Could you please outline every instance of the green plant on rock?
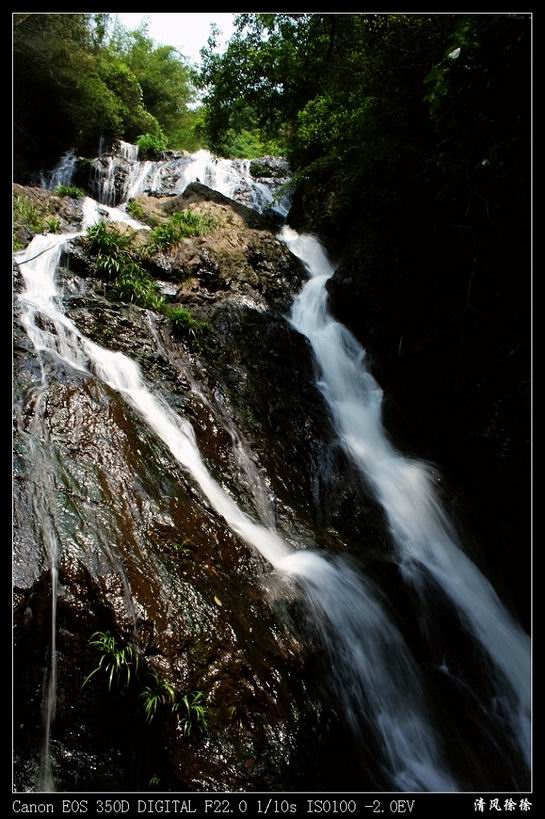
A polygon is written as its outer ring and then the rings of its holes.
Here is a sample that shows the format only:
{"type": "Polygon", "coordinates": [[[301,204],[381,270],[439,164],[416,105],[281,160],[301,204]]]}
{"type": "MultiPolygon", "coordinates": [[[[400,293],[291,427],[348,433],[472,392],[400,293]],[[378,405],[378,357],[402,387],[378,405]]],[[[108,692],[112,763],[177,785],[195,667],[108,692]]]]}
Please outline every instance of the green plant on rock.
{"type": "Polygon", "coordinates": [[[208,709],[204,702],[204,695],[202,691],[189,692],[183,695],[177,705],[177,709],[183,711],[183,716],[180,716],[180,723],[185,736],[189,736],[195,727],[204,732],[207,728],[207,717],[208,709]]]}
{"type": "Polygon", "coordinates": [[[112,281],[111,293],[113,297],[163,314],[171,320],[174,334],[197,340],[210,328],[207,322],[194,317],[187,308],[169,306],[160,294],[155,281],[143,266],[142,254],[133,247],[134,230],[123,233],[102,221],[88,228],[85,240],[86,246],[93,259],[93,265],[95,273],[112,281]]]}
{"type": "Polygon", "coordinates": [[[44,231],[45,227],[43,212],[29,197],[25,195],[15,194],[13,198],[13,246],[14,250],[22,249],[25,245],[18,236],[18,232],[23,229],[36,233],[40,233],[44,231]]]}
{"type": "Polygon", "coordinates": [[[67,185],[61,184],[56,187],[54,192],[57,196],[64,197],[68,197],[76,199],[84,198],[87,194],[82,189],[76,186],[71,185],[67,185]]]}
{"type": "Polygon", "coordinates": [[[130,199],[126,206],[126,211],[135,219],[143,222],[146,216],[144,209],[141,204],[136,199],[130,199]]]}
{"type": "Polygon", "coordinates": [[[130,231],[122,233],[114,227],[102,221],[101,221],[87,228],[86,235],[86,243],[89,250],[92,254],[100,254],[116,256],[128,250],[133,241],[134,231],[130,231]]]}
{"type": "Polygon", "coordinates": [[[172,214],[167,221],[152,230],[147,248],[149,255],[166,250],[180,241],[184,238],[208,235],[216,227],[217,222],[212,216],[194,211],[187,210],[172,214]]]}
{"type": "Polygon", "coordinates": [[[174,307],[169,305],[165,305],[163,312],[171,321],[174,334],[180,336],[187,336],[191,338],[196,339],[209,331],[210,325],[206,321],[196,318],[189,309],[178,306],[174,307]]]}
{"type": "Polygon", "coordinates": [[[127,301],[158,312],[162,312],[164,307],[164,300],[159,293],[155,282],[137,262],[128,261],[123,264],[118,272],[113,288],[113,295],[123,301],[127,301]]]}
{"type": "Polygon", "coordinates": [[[142,154],[163,152],[162,151],[166,151],[168,142],[164,133],[159,128],[159,133],[157,134],[146,133],[138,136],[136,142],[142,154]]]}
{"type": "Polygon", "coordinates": [[[44,225],[46,230],[50,233],[56,234],[60,232],[61,223],[59,217],[50,217],[45,219],[44,225]]]}
{"type": "Polygon", "coordinates": [[[131,302],[143,307],[161,311],[164,301],[160,296],[155,283],[151,276],[147,273],[139,262],[138,255],[132,248],[134,231],[122,233],[115,228],[103,222],[99,222],[87,229],[86,240],[87,246],[94,258],[94,268],[97,273],[113,281],[112,294],[121,300],[131,302]]]}
{"type": "Polygon", "coordinates": [[[113,684],[120,688],[123,684],[127,687],[138,670],[139,658],[133,646],[120,644],[110,631],[99,631],[90,636],[89,643],[99,654],[100,658],[97,666],[86,678],[83,683],[82,688],[87,684],[94,675],[98,673],[108,680],[108,689],[111,690],[113,684]]]}
{"type": "Polygon", "coordinates": [[[203,236],[209,234],[217,225],[217,221],[212,215],[193,210],[187,210],[175,213],[169,219],[176,225],[183,236],[203,236]]]}
{"type": "Polygon", "coordinates": [[[142,701],[146,722],[149,724],[153,720],[161,706],[170,706],[172,711],[176,710],[176,697],[174,687],[159,674],[153,671],[150,675],[150,682],[144,687],[139,696],[142,701]]]}

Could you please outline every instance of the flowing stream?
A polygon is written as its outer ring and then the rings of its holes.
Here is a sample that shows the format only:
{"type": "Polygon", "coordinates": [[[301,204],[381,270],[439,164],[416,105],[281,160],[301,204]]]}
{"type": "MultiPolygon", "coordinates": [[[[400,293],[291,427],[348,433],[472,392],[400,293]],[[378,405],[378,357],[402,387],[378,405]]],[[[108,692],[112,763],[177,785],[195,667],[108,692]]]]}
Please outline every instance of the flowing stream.
{"type": "Polygon", "coordinates": [[[425,464],[403,456],[390,443],[383,427],[381,417],[382,391],[367,367],[365,351],[349,331],[332,317],[328,309],[327,281],[334,274],[334,268],[317,239],[307,235],[300,235],[286,225],[281,236],[290,249],[305,264],[310,277],[294,303],[291,317],[292,325],[310,341],[319,369],[319,386],[330,409],[338,435],[346,451],[368,482],[386,514],[400,563],[408,576],[415,572],[429,572],[454,603],[470,629],[492,660],[497,674],[497,690],[510,714],[510,720],[529,766],[531,751],[530,690],[531,668],[530,640],[502,604],[491,584],[461,549],[454,529],[433,489],[433,476],[425,464]]]}
{"type": "MultiPolygon", "coordinates": [[[[275,529],[257,522],[244,512],[212,477],[199,452],[193,428],[187,419],[175,413],[145,382],[137,364],[121,352],[112,352],[86,338],[63,312],[55,278],[64,244],[78,234],[36,236],[25,250],[16,255],[26,287],[20,295],[21,320],[38,354],[51,354],[77,370],[90,373],[119,393],[163,442],[232,531],[263,556],[291,588],[295,584],[300,589],[331,662],[331,682],[347,721],[357,738],[365,725],[373,726],[382,758],[382,767],[394,790],[456,790],[456,784],[450,773],[427,710],[426,700],[416,665],[398,629],[390,619],[374,586],[340,558],[330,558],[313,550],[295,550],[275,529]]],[[[52,788],[48,755],[54,705],[46,710],[42,769],[48,772],[41,784],[44,789],[52,788]]],[[[88,198],[84,199],[84,229],[99,218],[99,204],[88,198]]],[[[55,702],[56,666],[52,655],[48,694],[51,703],[55,702]]],[[[57,546],[51,560],[52,577],[59,558],[57,546]]],[[[128,219],[124,213],[109,209],[110,217],[128,219]]],[[[54,606],[52,610],[52,634],[56,630],[54,606]]]]}

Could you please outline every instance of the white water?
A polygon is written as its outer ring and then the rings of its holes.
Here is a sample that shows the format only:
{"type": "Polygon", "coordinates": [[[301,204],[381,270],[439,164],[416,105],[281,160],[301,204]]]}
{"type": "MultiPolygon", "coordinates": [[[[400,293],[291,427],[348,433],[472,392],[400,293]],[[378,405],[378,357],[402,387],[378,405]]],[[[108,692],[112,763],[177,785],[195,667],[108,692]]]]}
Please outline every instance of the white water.
{"type": "Polygon", "coordinates": [[[229,160],[215,157],[208,150],[201,150],[191,155],[163,161],[138,161],[138,147],[129,143],[121,143],[117,153],[93,161],[97,177],[96,185],[99,201],[112,206],[116,196],[115,185],[116,170],[120,164],[131,166],[125,183],[124,199],[133,198],[145,192],[156,193],[166,190],[173,194],[181,194],[190,183],[198,181],[234,200],[240,201],[261,212],[268,206],[285,217],[290,206],[287,194],[275,202],[274,194],[270,187],[253,179],[250,173],[250,160],[229,160]]]}
{"type": "MultiPolygon", "coordinates": [[[[17,254],[26,288],[19,298],[22,309],[22,321],[37,351],[47,351],[77,369],[91,373],[117,391],[131,404],[197,484],[214,509],[234,532],[255,549],[284,577],[297,579],[331,659],[331,672],[342,710],[357,735],[368,720],[375,730],[382,753],[384,768],[394,788],[420,790],[454,790],[456,786],[443,761],[437,740],[428,720],[417,668],[400,634],[390,621],[371,585],[341,560],[329,560],[314,551],[296,551],[272,529],[257,523],[244,513],[212,477],[201,458],[193,429],[186,419],[179,416],[146,385],[137,364],[120,352],[112,352],[87,339],[63,313],[55,282],[55,276],[64,243],[72,236],[36,236],[26,250],[17,254]],[[37,324],[37,315],[48,317],[47,330],[37,324]]],[[[84,203],[84,228],[96,220],[98,205],[88,198],[84,203]]],[[[46,726],[48,755],[51,725],[50,721],[46,726]]],[[[50,689],[53,700],[57,693],[50,689]]]]}
{"type": "Polygon", "coordinates": [[[511,721],[529,766],[531,753],[531,663],[529,638],[504,607],[490,583],[461,549],[454,529],[433,489],[433,476],[427,465],[404,456],[394,449],[387,437],[381,419],[382,391],[366,366],[366,352],[345,327],[333,319],[328,309],[327,281],[335,270],[317,239],[311,236],[299,235],[287,225],[280,235],[291,251],[304,262],[310,277],[293,305],[291,320],[294,327],[309,339],[320,370],[319,386],[331,411],[338,435],[346,451],[367,480],[385,510],[401,565],[409,572],[428,570],[451,599],[492,660],[497,672],[497,686],[511,712],[511,721]]]}
{"type": "Polygon", "coordinates": [[[72,181],[73,176],[77,159],[72,150],[68,150],[61,158],[51,173],[46,175],[42,174],[41,182],[42,186],[50,190],[55,190],[58,185],[70,185],[72,181]]]}

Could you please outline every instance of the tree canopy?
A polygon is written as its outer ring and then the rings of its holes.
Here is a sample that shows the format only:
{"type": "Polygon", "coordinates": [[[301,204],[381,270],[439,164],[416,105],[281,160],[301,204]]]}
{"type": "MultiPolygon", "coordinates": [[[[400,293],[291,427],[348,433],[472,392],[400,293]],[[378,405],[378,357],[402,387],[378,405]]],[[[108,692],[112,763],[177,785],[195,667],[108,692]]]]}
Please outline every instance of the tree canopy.
{"type": "Polygon", "coordinates": [[[15,165],[19,175],[55,161],[63,151],[72,148],[89,155],[96,154],[100,136],[135,141],[139,135],[148,133],[158,137],[164,135],[169,147],[194,149],[197,136],[192,132],[199,115],[189,107],[195,96],[194,71],[175,48],[155,44],[144,26],[130,33],[117,23],[114,28],[108,14],[14,14],[14,101],[15,165]]]}

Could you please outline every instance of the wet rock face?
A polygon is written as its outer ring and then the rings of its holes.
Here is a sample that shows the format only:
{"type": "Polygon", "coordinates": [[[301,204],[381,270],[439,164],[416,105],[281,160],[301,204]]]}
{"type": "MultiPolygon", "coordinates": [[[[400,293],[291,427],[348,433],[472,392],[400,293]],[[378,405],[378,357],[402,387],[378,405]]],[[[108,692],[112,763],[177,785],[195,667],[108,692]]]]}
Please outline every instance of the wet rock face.
{"type": "MultiPolygon", "coordinates": [[[[40,746],[42,685],[47,666],[51,610],[50,543],[44,542],[43,531],[53,531],[58,551],[57,655],[58,699],[52,741],[54,772],[59,789],[145,788],[154,773],[167,771],[164,787],[242,788],[254,782],[278,787],[286,775],[286,731],[294,752],[298,744],[297,726],[305,710],[306,689],[297,682],[304,657],[263,592],[267,568],[225,528],[168,455],[117,396],[90,377],[68,378],[60,371],[40,403],[34,391],[23,393],[19,406],[16,496],[18,535],[15,563],[17,670],[24,682],[18,702],[18,755],[37,764],[36,753],[40,746]],[[200,739],[198,731],[187,741],[181,721],[165,708],[148,731],[139,697],[155,670],[180,693],[203,690],[209,711],[210,732],[200,739]],[[98,673],[83,689],[84,678],[97,666],[100,656],[88,643],[95,631],[114,633],[119,644],[132,645],[140,658],[140,678],[127,687],[119,680],[112,692],[98,673]],[[30,434],[40,428],[43,437],[39,452],[34,451],[30,434]],[[257,765],[247,768],[240,747],[252,753],[257,765]]],[[[35,787],[26,768],[18,769],[19,787],[35,787]]],[[[188,401],[182,386],[178,401],[188,401]]],[[[143,349],[139,358],[154,357],[143,349]]]]}
{"type": "Polygon", "coordinates": [[[91,160],[91,171],[88,185],[91,196],[97,200],[111,206],[116,206],[126,198],[126,191],[131,170],[131,163],[124,157],[119,155],[111,156],[107,155],[91,160]]]}
{"type": "MultiPolygon", "coordinates": [[[[342,790],[387,788],[371,738],[356,749],[328,686],[328,664],[297,590],[273,573],[269,565],[229,530],[164,446],[123,399],[88,372],[77,373],[45,353],[45,390],[40,365],[22,328],[15,329],[16,408],[14,605],[16,673],[25,681],[16,694],[16,767],[18,788],[37,788],[43,732],[43,691],[48,679],[53,581],[52,555],[57,564],[57,707],[51,735],[52,770],[59,790],[150,790],[157,775],[164,790],[342,790]],[[145,719],[143,694],[159,677],[180,696],[202,691],[208,710],[209,730],[185,732],[184,711],[161,706],[150,724],[145,719]],[[111,633],[119,646],[130,646],[140,664],[128,683],[119,678],[112,687],[100,672],[83,685],[100,661],[100,652],[89,643],[94,632],[111,633]]],[[[83,334],[106,348],[123,352],[140,366],[146,383],[181,417],[191,422],[203,460],[214,478],[251,518],[273,527],[293,547],[354,556],[364,562],[366,575],[390,592],[392,616],[424,667],[434,668],[417,620],[419,606],[392,561],[385,519],[338,445],[318,388],[309,343],[288,323],[289,307],[306,274],[275,234],[275,222],[196,183],[181,196],[139,200],[160,223],[182,208],[195,209],[216,219],[216,228],[206,236],[189,238],[146,263],[173,297],[210,323],[210,331],[197,341],[177,338],[167,317],[105,298],[103,285],[90,275],[89,259],[81,240],[71,240],[59,273],[66,313],[83,334]]],[[[437,602],[437,622],[453,615],[445,602],[437,602]]],[[[444,683],[424,672],[446,698],[444,683]]]]}

